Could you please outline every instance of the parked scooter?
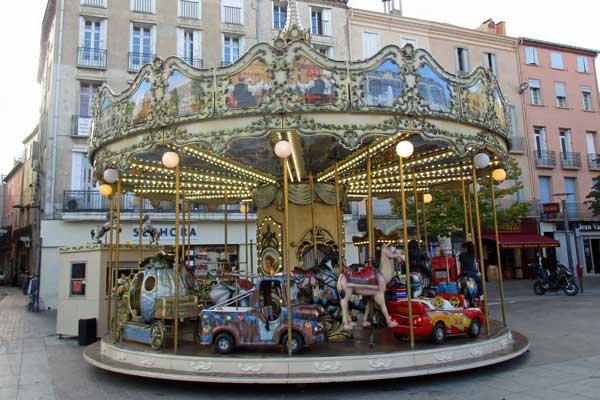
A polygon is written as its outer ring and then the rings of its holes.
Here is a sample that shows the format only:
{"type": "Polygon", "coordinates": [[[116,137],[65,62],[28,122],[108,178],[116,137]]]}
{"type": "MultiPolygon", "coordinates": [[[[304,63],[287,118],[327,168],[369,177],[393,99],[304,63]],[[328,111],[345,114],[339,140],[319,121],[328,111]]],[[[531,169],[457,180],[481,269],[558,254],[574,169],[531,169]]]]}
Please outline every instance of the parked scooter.
{"type": "Polygon", "coordinates": [[[552,274],[548,274],[541,265],[535,265],[536,277],[533,287],[534,293],[537,295],[543,295],[547,292],[557,292],[561,290],[568,296],[574,296],[578,293],[579,289],[576,283],[574,273],[566,266],[560,263],[556,263],[556,271],[552,274]]]}

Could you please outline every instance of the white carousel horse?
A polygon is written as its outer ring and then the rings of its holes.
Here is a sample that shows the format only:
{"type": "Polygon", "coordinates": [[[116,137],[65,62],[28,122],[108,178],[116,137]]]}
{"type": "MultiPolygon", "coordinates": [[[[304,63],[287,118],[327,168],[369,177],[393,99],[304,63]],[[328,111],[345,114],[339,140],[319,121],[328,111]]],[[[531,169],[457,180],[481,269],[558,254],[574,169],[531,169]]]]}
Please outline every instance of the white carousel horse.
{"type": "MultiPolygon", "coordinates": [[[[106,233],[110,230],[110,219],[108,214],[107,216],[107,221],[103,224],[98,226],[90,231],[91,237],[94,242],[98,243],[102,243],[102,239],[106,233]]],[[[116,226],[116,217],[117,216],[113,217],[113,226],[116,226]]],[[[120,227],[118,231],[121,231],[120,227]]]]}
{"type": "Polygon", "coordinates": [[[380,269],[377,270],[373,267],[369,266],[357,273],[345,268],[338,278],[337,287],[341,304],[344,328],[348,330],[353,329],[354,325],[351,319],[349,311],[349,302],[354,294],[370,297],[369,304],[366,308],[363,323],[363,327],[369,327],[370,323],[368,320],[369,309],[373,306],[370,303],[374,301],[379,307],[389,327],[394,327],[398,324],[390,319],[385,302],[385,293],[386,287],[393,275],[394,267],[393,259],[403,260],[403,256],[400,251],[389,245],[383,245],[381,250],[380,269]]]}
{"type": "Polygon", "coordinates": [[[144,215],[143,218],[142,232],[141,234],[143,235],[147,233],[149,234],[150,240],[149,244],[152,245],[158,245],[160,236],[160,231],[155,226],[151,225],[151,220],[149,215],[144,215]]]}

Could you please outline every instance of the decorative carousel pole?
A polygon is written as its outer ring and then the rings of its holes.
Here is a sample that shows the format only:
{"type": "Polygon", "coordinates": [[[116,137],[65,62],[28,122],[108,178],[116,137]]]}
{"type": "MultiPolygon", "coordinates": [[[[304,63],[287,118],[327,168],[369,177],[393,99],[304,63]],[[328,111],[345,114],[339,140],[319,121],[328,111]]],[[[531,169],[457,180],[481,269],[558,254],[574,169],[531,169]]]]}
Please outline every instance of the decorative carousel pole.
{"type": "Polygon", "coordinates": [[[282,161],[283,166],[284,216],[284,258],[286,265],[286,286],[287,308],[287,341],[288,355],[292,355],[293,344],[292,337],[292,324],[291,285],[291,265],[289,245],[290,244],[289,235],[289,209],[288,186],[288,158],[292,152],[291,144],[287,140],[282,140],[277,142],[274,149],[275,153],[282,161]]]}
{"type": "Polygon", "coordinates": [[[407,298],[409,326],[410,348],[414,348],[414,325],[412,307],[412,293],[410,275],[410,262],[408,248],[408,232],[407,227],[406,204],[405,185],[404,176],[403,159],[411,156],[414,151],[414,147],[410,141],[405,140],[398,143],[396,147],[396,151],[399,157],[399,170],[401,191],[402,209],[403,233],[405,256],[407,298]]]}
{"type": "Polygon", "coordinates": [[[144,196],[140,195],[135,197],[137,200],[139,209],[139,213],[138,240],[138,272],[141,271],[142,256],[143,238],[143,197],[144,196]]]}
{"type": "Polygon", "coordinates": [[[426,220],[426,216],[427,204],[431,203],[433,199],[432,195],[430,193],[426,193],[423,195],[422,208],[422,215],[424,234],[425,245],[428,256],[430,255],[427,228],[426,220]]]}
{"type": "Polygon", "coordinates": [[[114,203],[114,199],[113,188],[111,184],[106,183],[99,186],[99,191],[102,196],[106,197],[110,196],[109,226],[109,260],[108,265],[109,265],[107,273],[108,275],[108,305],[107,322],[107,326],[110,332],[111,320],[113,284],[113,264],[112,260],[113,250],[113,235],[114,203]]]}
{"type": "Polygon", "coordinates": [[[314,179],[312,174],[310,174],[309,177],[310,201],[311,214],[312,232],[313,250],[315,265],[318,265],[319,261],[318,253],[317,240],[317,236],[315,218],[314,190],[314,179]]]}
{"type": "Polygon", "coordinates": [[[469,219],[467,205],[467,201],[465,185],[465,181],[463,173],[463,171],[461,171],[461,185],[462,195],[463,205],[464,225],[465,241],[468,241],[469,237],[469,219]]]}
{"type": "Polygon", "coordinates": [[[416,228],[417,244],[419,251],[421,248],[421,239],[420,230],[419,209],[419,205],[417,192],[416,177],[416,173],[413,169],[412,178],[412,185],[414,202],[415,210],[415,220],[416,228]]]}
{"type": "Polygon", "coordinates": [[[368,191],[367,210],[368,225],[369,253],[368,263],[370,266],[374,266],[375,254],[375,230],[374,226],[373,205],[372,178],[371,173],[372,173],[371,150],[370,144],[367,148],[367,186],[368,191]]]}
{"type": "Polygon", "coordinates": [[[163,154],[162,158],[162,162],[165,167],[171,169],[175,168],[175,255],[174,259],[175,281],[175,297],[173,327],[174,325],[174,353],[177,353],[178,349],[179,329],[179,293],[180,289],[179,250],[179,221],[180,183],[180,160],[178,154],[172,151],[170,151],[163,154]]]}
{"type": "Polygon", "coordinates": [[[191,204],[189,201],[186,206],[187,206],[187,221],[188,225],[187,230],[187,254],[188,262],[187,264],[190,271],[193,265],[192,261],[191,244],[191,204]]]}
{"type": "Polygon", "coordinates": [[[338,255],[338,268],[340,272],[342,269],[343,262],[345,255],[345,250],[343,234],[343,215],[341,212],[340,190],[338,168],[338,164],[336,161],[335,168],[335,179],[336,201],[336,213],[337,229],[338,255]]]}
{"type": "Polygon", "coordinates": [[[482,282],[484,301],[484,309],[486,321],[486,330],[488,337],[490,334],[489,314],[486,279],[486,271],[483,259],[483,250],[481,228],[481,221],[479,203],[479,191],[477,181],[476,170],[486,168],[490,162],[489,156],[485,153],[479,153],[474,156],[472,160],[472,174],[473,184],[474,200],[477,228],[477,239],[479,251],[479,259],[482,282]]]}
{"type": "Polygon", "coordinates": [[[503,169],[499,168],[492,171],[490,175],[490,191],[492,204],[492,208],[494,220],[494,224],[496,248],[498,271],[498,279],[500,288],[501,304],[503,323],[505,327],[507,322],[506,315],[503,281],[503,275],[501,259],[498,226],[497,218],[496,199],[494,188],[494,181],[501,183],[506,179],[507,172],[503,169]]]}
{"type": "Polygon", "coordinates": [[[116,286],[115,295],[114,308],[115,328],[115,340],[119,338],[118,331],[118,286],[119,274],[120,252],[120,243],[121,221],[121,197],[122,185],[121,176],[119,173],[117,178],[116,207],[116,230],[115,237],[116,241],[115,256],[115,288],[116,286]]]}
{"type": "Polygon", "coordinates": [[[228,266],[229,257],[228,250],[228,191],[226,187],[224,190],[224,207],[225,205],[224,212],[224,253],[225,261],[223,266],[224,270],[223,270],[225,273],[225,270],[228,266]]]}
{"type": "Polygon", "coordinates": [[[246,274],[250,274],[250,279],[252,279],[251,271],[249,271],[249,255],[248,232],[248,212],[251,210],[247,203],[242,203],[240,206],[240,212],[244,214],[244,220],[245,240],[244,244],[245,250],[245,268],[246,274]]]}

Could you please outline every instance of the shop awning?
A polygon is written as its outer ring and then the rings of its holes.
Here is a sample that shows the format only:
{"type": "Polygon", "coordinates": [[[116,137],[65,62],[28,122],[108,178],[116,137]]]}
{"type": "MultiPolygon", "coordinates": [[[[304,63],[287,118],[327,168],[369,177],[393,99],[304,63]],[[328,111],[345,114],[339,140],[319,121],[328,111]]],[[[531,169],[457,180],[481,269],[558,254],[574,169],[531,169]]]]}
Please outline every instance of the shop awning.
{"type": "MultiPolygon", "coordinates": [[[[503,248],[538,248],[559,247],[561,243],[551,238],[534,234],[512,233],[500,233],[499,236],[500,246],[503,248]]],[[[495,234],[486,233],[481,238],[496,241],[495,234]]]]}

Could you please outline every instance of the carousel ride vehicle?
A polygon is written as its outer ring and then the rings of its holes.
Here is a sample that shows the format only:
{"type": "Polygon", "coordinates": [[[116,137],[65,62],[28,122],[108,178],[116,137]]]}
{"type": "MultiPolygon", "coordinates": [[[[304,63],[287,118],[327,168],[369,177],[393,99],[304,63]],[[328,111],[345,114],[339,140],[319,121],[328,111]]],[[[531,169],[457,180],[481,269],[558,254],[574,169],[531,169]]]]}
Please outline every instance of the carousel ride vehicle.
{"type": "MultiPolygon", "coordinates": [[[[175,290],[170,293],[172,350],[163,347],[157,352],[130,345],[115,332],[84,352],[86,360],[99,367],[120,373],[192,381],[285,383],[366,380],[446,372],[483,366],[512,359],[529,349],[527,338],[509,328],[506,321],[500,271],[502,321],[492,321],[485,301],[480,322],[485,333],[470,342],[430,348],[414,341],[413,303],[411,283],[405,286],[409,342],[387,341],[391,329],[372,330],[370,339],[365,336],[368,317],[355,330],[346,307],[352,292],[362,293],[368,301],[365,312],[374,314],[377,306],[385,316],[385,289],[392,276],[390,264],[381,262],[378,270],[372,199],[396,199],[402,206],[402,243],[408,243],[406,197],[426,200],[430,189],[462,188],[465,217],[464,233],[478,241],[479,259],[483,259],[479,215],[479,193],[475,191],[473,201],[477,224],[467,224],[465,185],[484,179],[496,179],[507,159],[510,146],[508,106],[491,71],[480,67],[464,78],[446,72],[428,52],[408,44],[402,48],[386,46],[369,59],[351,62],[328,59],[310,45],[310,34],[299,24],[296,1],[289,1],[287,24],[271,44],[259,42],[230,66],[198,70],[177,57],[159,58],[143,67],[127,89],[117,95],[105,86],[99,90],[95,103],[89,156],[104,194],[116,199],[116,239],[115,266],[119,265],[120,196],[127,191],[154,202],[175,202],[175,257],[168,276],[175,290]],[[225,353],[237,346],[254,347],[254,353],[221,355],[183,339],[179,330],[180,309],[187,305],[182,288],[190,245],[181,238],[180,227],[190,220],[190,204],[224,205],[224,259],[237,277],[245,274],[252,283],[247,304],[241,304],[239,294],[201,314],[200,341],[225,353]],[[228,207],[251,202],[256,211],[256,259],[231,262],[228,256],[228,207]],[[363,272],[344,269],[347,254],[343,215],[350,202],[366,201],[368,250],[363,272]],[[340,302],[338,330],[343,341],[322,341],[324,316],[316,302],[340,302]],[[288,313],[285,305],[293,304],[301,290],[292,293],[294,285],[314,281],[312,302],[288,313]],[[280,302],[261,294],[263,285],[277,285],[280,302]],[[275,345],[287,348],[287,357],[269,350],[275,345]],[[333,253],[338,259],[324,267],[321,261],[333,253]],[[296,357],[292,354],[308,343],[316,343],[296,357]],[[294,269],[314,274],[293,274],[294,269]]],[[[387,248],[389,258],[404,258],[405,278],[411,276],[410,254],[387,248]]],[[[131,286],[143,293],[146,277],[131,286]]],[[[133,304],[138,319],[145,315],[133,304]]],[[[389,328],[399,322],[387,317],[389,328]]],[[[483,269],[483,294],[487,296],[483,269]]],[[[146,317],[144,329],[153,321],[146,317]]]]}

